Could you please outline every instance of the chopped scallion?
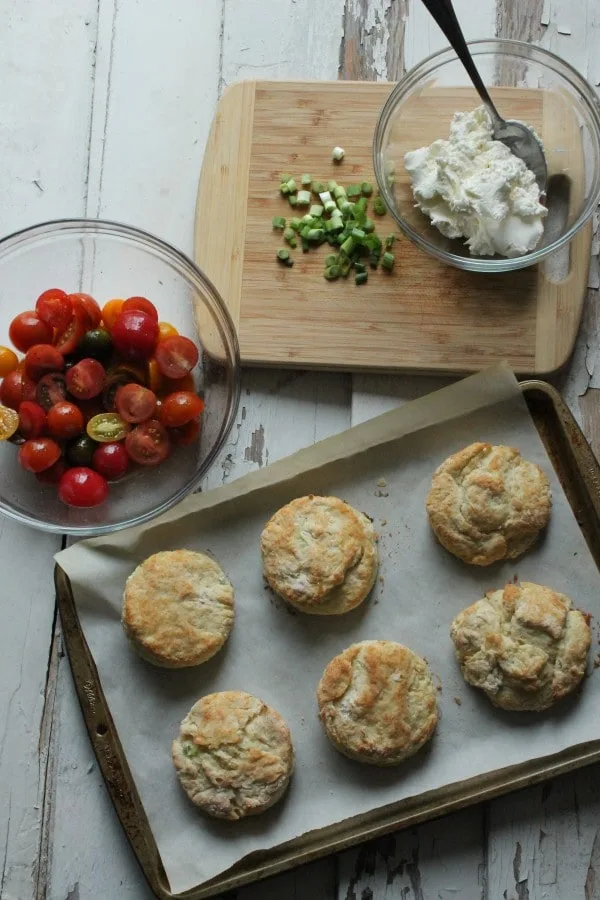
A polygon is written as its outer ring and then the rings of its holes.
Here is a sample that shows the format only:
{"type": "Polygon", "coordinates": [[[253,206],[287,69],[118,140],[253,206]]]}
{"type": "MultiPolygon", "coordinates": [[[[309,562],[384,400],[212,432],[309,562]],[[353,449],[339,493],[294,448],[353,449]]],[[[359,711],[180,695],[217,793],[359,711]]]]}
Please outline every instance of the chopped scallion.
{"type": "Polygon", "coordinates": [[[336,162],[341,162],[345,156],[345,152],[343,148],[339,146],[335,146],[332,151],[332,159],[336,162]]]}
{"type": "Polygon", "coordinates": [[[366,236],[365,232],[362,229],[354,227],[351,232],[351,235],[357,242],[362,243],[366,236]]]}
{"type": "Polygon", "coordinates": [[[386,250],[391,250],[392,247],[394,243],[395,238],[395,234],[388,234],[385,239],[384,244],[386,250]]]}
{"type": "Polygon", "coordinates": [[[382,257],[381,260],[382,267],[388,271],[391,271],[394,265],[395,259],[394,254],[389,252],[385,252],[382,257]]]}
{"type": "Polygon", "coordinates": [[[325,267],[328,268],[332,266],[337,264],[338,258],[337,254],[329,254],[325,259],[325,267]]]}
{"type": "Polygon", "coordinates": [[[296,181],[292,178],[291,178],[286,182],[290,192],[292,193],[296,192],[297,188],[297,186],[296,181]]]}
{"type": "Polygon", "coordinates": [[[328,190],[319,193],[320,200],[323,205],[332,199],[331,194],[328,190]]]}
{"type": "Polygon", "coordinates": [[[300,230],[301,226],[301,219],[297,217],[292,217],[290,220],[290,227],[296,232],[300,230]]]}
{"type": "Polygon", "coordinates": [[[296,206],[298,202],[297,198],[297,194],[288,194],[288,199],[290,206],[294,207],[296,206]]]}
{"type": "Polygon", "coordinates": [[[348,255],[349,255],[354,248],[355,244],[354,238],[350,234],[344,241],[341,245],[341,250],[348,255]]]}
{"type": "Polygon", "coordinates": [[[272,220],[272,225],[274,229],[284,229],[286,225],[286,219],[281,216],[274,216],[272,220]]]}
{"type": "Polygon", "coordinates": [[[304,173],[301,178],[301,182],[303,187],[309,187],[312,183],[312,179],[310,174],[304,173]]]}
{"type": "Polygon", "coordinates": [[[307,240],[312,241],[317,241],[321,240],[324,236],[324,230],[319,228],[311,228],[306,235],[307,240]]]}
{"type": "Polygon", "coordinates": [[[359,197],[361,194],[361,189],[360,185],[349,185],[346,191],[348,198],[359,197]]]}
{"type": "Polygon", "coordinates": [[[326,213],[331,213],[337,208],[336,205],[335,201],[332,199],[328,199],[324,204],[324,208],[326,213]]]}
{"type": "Polygon", "coordinates": [[[367,282],[368,278],[368,274],[365,270],[364,272],[357,272],[355,276],[355,285],[361,285],[367,282]]]}
{"type": "Polygon", "coordinates": [[[327,183],[327,189],[332,195],[336,189],[337,187],[338,189],[338,183],[334,180],[329,180],[327,183]]]}
{"type": "Polygon", "coordinates": [[[300,206],[308,206],[311,201],[311,195],[310,191],[304,190],[300,190],[297,195],[297,204],[300,206]]]}
{"type": "Polygon", "coordinates": [[[380,216],[385,215],[387,211],[385,205],[380,196],[376,196],[373,207],[375,213],[380,216]]]}
{"type": "Polygon", "coordinates": [[[323,184],[319,181],[313,181],[311,185],[311,189],[313,193],[318,195],[325,190],[325,188],[323,184]]]}
{"type": "Polygon", "coordinates": [[[360,187],[362,192],[363,196],[368,197],[372,195],[373,191],[373,187],[371,183],[364,181],[366,182],[362,182],[360,187]]]}
{"type": "Polygon", "coordinates": [[[312,204],[309,210],[310,215],[319,218],[323,215],[324,209],[323,205],[317,204],[312,204]]]}

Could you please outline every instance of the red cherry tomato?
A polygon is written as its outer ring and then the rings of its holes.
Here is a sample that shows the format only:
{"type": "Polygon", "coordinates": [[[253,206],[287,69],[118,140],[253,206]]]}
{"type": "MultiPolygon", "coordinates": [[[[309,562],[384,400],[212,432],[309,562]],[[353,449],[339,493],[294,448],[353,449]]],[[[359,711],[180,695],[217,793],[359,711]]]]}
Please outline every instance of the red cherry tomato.
{"type": "Polygon", "coordinates": [[[39,437],[43,432],[46,426],[46,415],[43,408],[37,403],[33,401],[26,400],[21,403],[18,409],[19,419],[19,431],[26,439],[39,437]]]}
{"type": "Polygon", "coordinates": [[[84,330],[87,331],[97,328],[102,318],[102,310],[94,298],[87,294],[83,293],[74,293],[68,295],[73,307],[74,314],[79,314],[84,324],[84,330]]]}
{"type": "Polygon", "coordinates": [[[126,359],[137,360],[145,360],[152,356],[158,340],[158,323],[148,313],[133,309],[121,313],[112,328],[112,335],[113,345],[117,352],[126,359]]]}
{"type": "Polygon", "coordinates": [[[200,422],[197,420],[192,420],[185,425],[178,427],[169,429],[169,434],[174,443],[180,446],[186,446],[192,444],[199,436],[201,428],[200,422]]]}
{"type": "Polygon", "coordinates": [[[99,505],[107,499],[109,489],[107,482],[100,474],[87,467],[74,467],[67,470],[60,478],[58,492],[60,499],[68,505],[76,507],[91,507],[99,505]]]}
{"type": "Polygon", "coordinates": [[[162,462],[168,457],[170,450],[169,438],[165,428],[159,421],[153,419],[134,428],[127,436],[125,440],[125,448],[130,459],[141,465],[154,466],[162,462]]]}
{"type": "Polygon", "coordinates": [[[194,368],[199,358],[199,352],[197,347],[190,339],[180,336],[174,336],[161,341],[156,348],[156,360],[161,371],[167,378],[182,378],[194,368]]]}
{"type": "Polygon", "coordinates": [[[158,312],[155,306],[147,298],[139,296],[127,298],[122,306],[121,313],[130,310],[138,310],[146,313],[156,322],[158,322],[158,312]]]}
{"type": "Polygon", "coordinates": [[[167,427],[179,427],[184,425],[193,420],[198,418],[204,409],[204,400],[194,393],[189,391],[179,391],[166,396],[162,402],[160,417],[161,422],[167,427]]]}
{"type": "Polygon", "coordinates": [[[61,352],[55,347],[50,344],[36,344],[27,351],[25,358],[25,372],[32,380],[37,381],[44,375],[50,372],[60,372],[64,367],[64,358],[61,352]]]}
{"type": "Polygon", "coordinates": [[[33,438],[25,441],[20,447],[18,453],[18,458],[19,462],[24,469],[37,473],[43,471],[51,466],[60,458],[61,454],[59,445],[53,440],[49,438],[33,438]]]}
{"type": "Polygon", "coordinates": [[[73,311],[72,302],[64,291],[54,288],[43,292],[38,298],[35,309],[36,313],[42,321],[52,328],[62,330],[66,327],[72,317],[73,311]]]}
{"type": "Polygon", "coordinates": [[[84,318],[79,311],[75,311],[65,327],[57,332],[54,343],[58,350],[65,355],[73,353],[86,331],[84,318]]]}
{"type": "Polygon", "coordinates": [[[23,372],[19,370],[15,370],[7,375],[2,381],[0,388],[0,403],[17,411],[21,403],[25,400],[34,400],[36,397],[36,387],[34,382],[23,372]]]}
{"type": "Polygon", "coordinates": [[[118,442],[104,443],[94,451],[92,462],[94,469],[107,479],[112,480],[121,478],[126,472],[129,466],[129,458],[123,444],[118,442]]]}
{"type": "Polygon", "coordinates": [[[43,376],[38,383],[35,389],[35,398],[42,408],[47,411],[57,403],[66,399],[67,390],[65,376],[61,373],[50,373],[43,376]]]}
{"type": "Polygon", "coordinates": [[[62,457],[50,467],[36,474],[37,480],[42,483],[56,485],[64,473],[69,468],[67,463],[62,457]]]}
{"type": "Polygon", "coordinates": [[[60,439],[69,439],[74,437],[81,433],[84,429],[84,416],[80,409],[74,404],[68,401],[61,401],[49,409],[47,416],[47,426],[50,434],[60,439]]]}
{"type": "Polygon", "coordinates": [[[150,390],[140,385],[133,383],[119,387],[116,393],[115,400],[116,409],[122,419],[129,423],[139,423],[148,419],[153,415],[156,405],[156,395],[150,390]]]}
{"type": "Polygon", "coordinates": [[[99,395],[102,391],[104,385],[106,374],[105,370],[101,363],[94,359],[90,358],[85,358],[68,370],[66,374],[66,385],[69,392],[75,397],[79,399],[90,399],[99,395]]]}
{"type": "Polygon", "coordinates": [[[9,327],[9,337],[14,346],[21,352],[25,352],[34,345],[48,343],[52,340],[52,329],[44,322],[39,317],[35,311],[26,311],[17,315],[12,321],[9,327]]]}

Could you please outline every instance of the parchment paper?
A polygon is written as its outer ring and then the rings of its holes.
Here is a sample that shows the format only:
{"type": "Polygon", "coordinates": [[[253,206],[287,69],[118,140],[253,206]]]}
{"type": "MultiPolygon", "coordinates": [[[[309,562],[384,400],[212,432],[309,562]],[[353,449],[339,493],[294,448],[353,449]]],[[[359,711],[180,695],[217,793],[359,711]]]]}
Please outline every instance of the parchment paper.
{"type": "Polygon", "coordinates": [[[193,496],[152,525],[82,542],[55,557],[71,579],[81,622],[173,891],[180,892],[212,878],[252,851],[273,846],[308,831],[462,779],[551,754],[578,743],[600,738],[599,680],[590,673],[580,694],[544,714],[510,714],[495,710],[483,695],[465,684],[455,661],[448,625],[459,610],[514,577],[540,582],[568,594],[578,607],[600,617],[600,576],[542,445],[512,372],[502,365],[420,399],[206,494],[193,496]],[[244,689],[272,704],[289,722],[297,753],[297,768],[285,799],[264,815],[235,824],[208,819],[187,800],[177,781],[170,757],[170,744],[190,706],[203,694],[224,689],[244,689]],[[425,656],[441,685],[439,727],[428,747],[406,764],[392,769],[379,769],[349,761],[330,747],[317,718],[315,687],[327,662],[352,642],[369,638],[395,639],[425,656]],[[552,520],[544,539],[520,560],[482,569],[457,561],[434,541],[423,508],[433,469],[448,455],[474,439],[516,445],[525,457],[539,463],[551,478],[554,499],[552,520]],[[368,601],[346,616],[318,617],[292,613],[264,587],[259,550],[259,535],[267,517],[286,501],[310,492],[338,495],[372,516],[380,536],[381,577],[368,601]],[[182,547],[209,552],[221,563],[236,588],[236,620],[225,649],[208,663],[191,670],[166,671],[144,662],[128,645],[119,622],[123,584],[134,567],[152,552],[182,547]]]}

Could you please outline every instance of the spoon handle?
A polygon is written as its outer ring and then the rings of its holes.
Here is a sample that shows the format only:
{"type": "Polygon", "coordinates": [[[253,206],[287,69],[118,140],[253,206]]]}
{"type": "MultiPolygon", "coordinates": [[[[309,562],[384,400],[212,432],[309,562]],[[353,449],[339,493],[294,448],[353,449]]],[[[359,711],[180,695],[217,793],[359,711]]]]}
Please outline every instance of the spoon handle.
{"type": "Polygon", "coordinates": [[[454,10],[451,0],[421,0],[449,41],[470,77],[480,97],[488,109],[495,124],[502,121],[473,61],[454,10]]]}

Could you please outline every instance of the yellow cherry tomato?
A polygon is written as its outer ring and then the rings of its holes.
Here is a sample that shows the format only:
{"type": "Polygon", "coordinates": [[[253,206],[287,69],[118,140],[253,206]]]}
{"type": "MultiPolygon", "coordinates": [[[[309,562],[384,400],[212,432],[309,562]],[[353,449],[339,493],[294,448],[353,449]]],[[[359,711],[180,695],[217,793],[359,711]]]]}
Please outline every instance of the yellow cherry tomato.
{"type": "Polygon", "coordinates": [[[155,393],[157,393],[161,387],[163,381],[163,377],[157,362],[153,357],[148,361],[147,370],[147,386],[155,393]]]}
{"type": "Polygon", "coordinates": [[[114,442],[123,439],[130,429],[130,427],[117,413],[101,413],[92,417],[87,424],[86,429],[88,436],[101,443],[114,442]]]}
{"type": "Polygon", "coordinates": [[[19,361],[17,355],[9,348],[4,346],[0,346],[0,377],[4,377],[16,369],[19,361]]]}
{"type": "Polygon", "coordinates": [[[108,301],[105,304],[102,309],[102,319],[105,328],[110,332],[121,312],[125,300],[120,298],[115,298],[108,301]]]}
{"type": "Polygon", "coordinates": [[[17,412],[10,408],[0,405],[0,441],[10,438],[17,430],[19,426],[19,416],[17,412]]]}
{"type": "Polygon", "coordinates": [[[162,341],[170,337],[178,336],[179,333],[175,327],[169,323],[165,322],[158,322],[159,332],[158,342],[162,341]]]}

